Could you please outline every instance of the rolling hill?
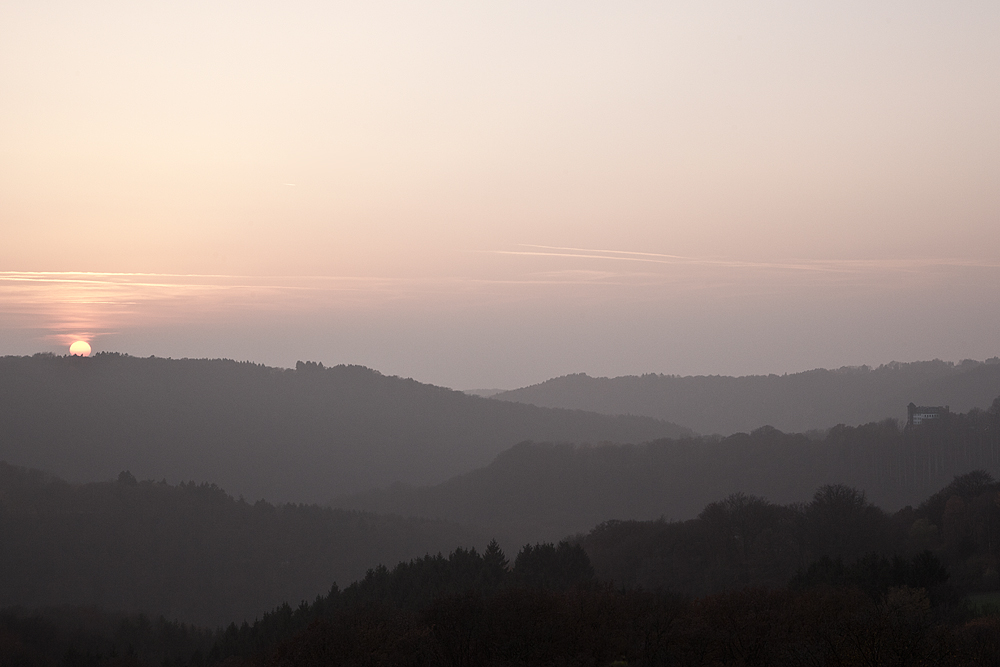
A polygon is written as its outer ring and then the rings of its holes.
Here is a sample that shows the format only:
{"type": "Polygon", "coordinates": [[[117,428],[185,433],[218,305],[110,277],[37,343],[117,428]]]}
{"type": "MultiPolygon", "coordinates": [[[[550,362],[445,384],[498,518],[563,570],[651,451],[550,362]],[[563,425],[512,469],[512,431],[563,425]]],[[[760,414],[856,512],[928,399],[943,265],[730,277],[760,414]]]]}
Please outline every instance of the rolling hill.
{"type": "Polygon", "coordinates": [[[981,362],[967,360],[959,364],[941,361],[887,364],[879,367],[846,367],[834,370],[818,369],[796,374],[734,377],[718,376],[673,376],[652,374],[599,379],[582,374],[563,376],[536,385],[495,394],[491,398],[541,406],[587,410],[605,414],[641,415],[683,424],[702,434],[748,432],[767,424],[785,432],[803,432],[828,428],[840,424],[861,424],[888,418],[904,419],[909,402],[921,405],[949,405],[953,411],[964,411],[989,404],[1000,392],[1000,357],[981,362]]]}
{"type": "Polygon", "coordinates": [[[755,494],[777,503],[804,502],[824,484],[845,484],[858,488],[879,506],[892,510],[916,503],[960,475],[979,468],[1000,477],[1000,402],[997,398],[988,411],[977,409],[907,430],[891,419],[856,427],[838,426],[821,438],[785,433],[769,427],[730,436],[653,441],[646,444],[586,446],[524,442],[502,453],[489,465],[436,485],[412,488],[401,485],[336,499],[332,504],[336,507],[454,521],[473,526],[512,545],[563,538],[608,520],[691,519],[709,503],[735,493],[755,494]]]}
{"type": "Polygon", "coordinates": [[[138,481],[128,472],[120,472],[118,480],[74,485],[39,471],[15,467],[0,461],[0,608],[15,606],[26,608],[91,605],[118,612],[139,612],[213,626],[254,619],[289,599],[295,604],[328,592],[335,581],[345,586],[379,563],[392,563],[467,545],[485,545],[488,538],[452,523],[379,516],[292,504],[249,503],[234,498],[215,485],[186,483],[176,486],[150,480],[138,481]]]}
{"type": "Polygon", "coordinates": [[[107,480],[126,468],[142,479],[213,481],[237,496],[281,502],[313,502],[392,483],[431,484],[486,464],[501,451],[524,439],[576,442],[631,442],[691,434],[690,430],[647,417],[614,417],[581,411],[544,408],[485,399],[356,366],[325,367],[301,361],[294,370],[221,360],[140,358],[108,353],[89,358],[44,355],[0,358],[0,460],[47,471],[76,482],[107,480]]]}

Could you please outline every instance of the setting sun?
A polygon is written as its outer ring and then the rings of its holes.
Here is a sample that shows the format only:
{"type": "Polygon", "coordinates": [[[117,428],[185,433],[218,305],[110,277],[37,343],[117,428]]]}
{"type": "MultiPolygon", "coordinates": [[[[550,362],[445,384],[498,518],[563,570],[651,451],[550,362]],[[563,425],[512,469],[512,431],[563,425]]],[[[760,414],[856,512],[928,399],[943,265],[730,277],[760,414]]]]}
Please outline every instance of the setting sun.
{"type": "Polygon", "coordinates": [[[92,349],[89,343],[85,341],[79,340],[71,344],[69,349],[70,355],[86,357],[90,355],[92,349]]]}

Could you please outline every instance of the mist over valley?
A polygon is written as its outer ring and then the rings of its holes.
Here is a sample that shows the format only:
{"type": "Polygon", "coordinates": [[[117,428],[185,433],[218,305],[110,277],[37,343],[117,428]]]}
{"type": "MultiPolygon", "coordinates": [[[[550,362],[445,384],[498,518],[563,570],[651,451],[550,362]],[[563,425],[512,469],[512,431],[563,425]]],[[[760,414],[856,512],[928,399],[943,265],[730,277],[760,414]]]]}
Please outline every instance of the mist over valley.
{"type": "Polygon", "coordinates": [[[999,667],[1000,646],[1000,1],[799,3],[601,2],[102,2],[0,1],[0,667],[999,667]]]}

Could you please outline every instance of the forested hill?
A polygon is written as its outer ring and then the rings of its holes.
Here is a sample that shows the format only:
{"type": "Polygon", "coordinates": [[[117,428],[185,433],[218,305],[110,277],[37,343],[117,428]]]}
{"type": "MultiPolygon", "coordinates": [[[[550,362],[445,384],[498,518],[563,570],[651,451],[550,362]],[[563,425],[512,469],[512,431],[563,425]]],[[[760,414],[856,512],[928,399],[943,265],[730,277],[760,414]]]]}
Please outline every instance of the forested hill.
{"type": "Polygon", "coordinates": [[[495,394],[492,398],[542,406],[588,410],[606,414],[643,415],[683,424],[701,433],[730,434],[769,425],[789,433],[828,428],[838,424],[861,424],[888,418],[904,419],[909,402],[919,405],[949,405],[955,412],[988,405],[1000,392],[1000,357],[983,362],[965,361],[960,364],[938,361],[888,364],[874,368],[863,366],[830,370],[820,369],[788,375],[730,377],[722,376],[669,376],[652,374],[611,378],[593,378],[583,374],[569,375],[524,388],[495,394]]]}
{"type": "MultiPolygon", "coordinates": [[[[821,486],[806,503],[783,506],[755,496],[735,494],[711,503],[690,521],[608,522],[571,541],[523,546],[514,558],[492,540],[482,552],[465,548],[370,569],[361,580],[298,604],[295,597],[249,624],[234,622],[213,632],[155,617],[96,612],[92,607],[0,610],[0,641],[5,665],[171,666],[432,665],[726,665],[994,665],[1000,652],[1000,621],[995,604],[1000,581],[997,571],[1000,485],[982,470],[958,477],[916,507],[889,514],[869,502],[858,490],[842,485],[821,486]]],[[[151,484],[136,484],[126,477],[98,494],[123,509],[140,510],[151,484]]],[[[213,601],[224,568],[209,560],[204,595],[213,601]]],[[[50,516],[52,508],[40,501],[26,507],[15,502],[22,514],[50,516]]],[[[153,568],[138,583],[146,586],[164,576],[153,568]]],[[[135,567],[119,556],[117,567],[135,567]]]]}
{"type": "Polygon", "coordinates": [[[918,502],[950,482],[954,476],[978,469],[1000,477],[1000,398],[986,411],[978,409],[907,429],[891,419],[856,427],[837,426],[822,438],[813,439],[767,427],[726,437],[705,437],[654,442],[638,445],[580,446],[525,442],[501,454],[488,466],[433,486],[418,488],[394,487],[335,500],[333,506],[460,521],[517,545],[530,541],[559,539],[610,519],[689,519],[715,499],[742,492],[759,495],[779,503],[803,502],[823,484],[848,484],[865,492],[870,500],[891,511],[918,502]]]}
{"type": "Polygon", "coordinates": [[[276,505],[234,499],[216,485],[187,483],[175,486],[149,480],[139,481],[125,471],[114,481],[74,485],[37,471],[14,467],[0,461],[0,607],[46,607],[62,605],[96,605],[108,610],[149,613],[212,626],[253,619],[285,601],[310,600],[329,591],[334,581],[346,585],[380,562],[392,563],[467,545],[484,545],[487,539],[455,524],[339,511],[304,505],[276,505]]]}
{"type": "Polygon", "coordinates": [[[493,401],[351,365],[326,368],[314,363],[300,363],[294,371],[225,360],[177,360],[100,353],[93,358],[46,356],[0,358],[0,458],[14,464],[46,470],[77,482],[112,478],[125,468],[141,478],[211,481],[237,495],[281,501],[326,501],[332,496],[399,481],[416,484],[434,483],[486,464],[499,452],[524,439],[584,442],[630,442],[688,434],[686,429],[646,417],[618,417],[493,401]]]}

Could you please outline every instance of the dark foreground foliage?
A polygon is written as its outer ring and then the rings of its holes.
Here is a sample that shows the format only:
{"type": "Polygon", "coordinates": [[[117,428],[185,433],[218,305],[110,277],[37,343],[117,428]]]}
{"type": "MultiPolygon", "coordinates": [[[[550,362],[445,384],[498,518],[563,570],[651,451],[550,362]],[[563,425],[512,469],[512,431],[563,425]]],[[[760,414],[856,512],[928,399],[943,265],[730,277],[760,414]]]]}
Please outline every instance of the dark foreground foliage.
{"type": "Polygon", "coordinates": [[[274,629],[306,620],[306,626],[282,633],[282,638],[232,650],[258,630],[250,625],[215,633],[216,643],[206,656],[204,635],[191,630],[178,640],[178,625],[165,624],[137,633],[135,618],[123,625],[123,633],[74,633],[47,620],[0,617],[0,664],[46,667],[60,665],[194,665],[217,664],[263,667],[326,665],[363,666],[582,665],[757,665],[828,666],[931,665],[953,666],[997,665],[1000,654],[1000,618],[943,618],[922,588],[896,587],[874,596],[857,588],[821,586],[799,590],[750,589],[696,599],[666,593],[583,585],[564,590],[515,586],[443,596],[418,609],[384,602],[357,602],[319,613],[312,604],[295,611],[277,610],[268,620],[274,629]]]}
{"type": "Polygon", "coordinates": [[[838,570],[841,576],[827,576],[826,559],[800,575],[788,589],[750,588],[696,599],[672,592],[617,588],[597,582],[583,548],[566,542],[524,547],[510,566],[495,541],[480,555],[474,550],[457,550],[448,557],[425,557],[391,569],[377,568],[344,591],[336,589],[293,611],[287,604],[251,625],[229,626],[209,654],[209,661],[248,665],[595,665],[841,665],[922,664],[965,665],[1000,642],[990,631],[1000,627],[988,621],[967,622],[963,612],[939,593],[948,576],[935,556],[926,552],[909,559],[869,555],[838,570]]]}
{"type": "Polygon", "coordinates": [[[249,627],[216,633],[216,647],[204,654],[205,639],[191,631],[187,641],[171,643],[192,652],[179,659],[162,630],[146,631],[146,642],[136,638],[133,619],[130,639],[120,633],[100,636],[77,633],[75,645],[68,641],[71,633],[46,620],[0,618],[0,665],[69,666],[209,665],[287,667],[319,665],[368,666],[578,665],[595,667],[613,665],[732,665],[847,666],[932,665],[968,667],[1000,663],[1000,617],[943,619],[922,588],[897,587],[875,597],[855,588],[818,587],[801,590],[751,589],[695,599],[660,592],[616,590],[599,586],[580,586],[564,590],[520,586],[448,595],[418,609],[388,604],[356,604],[323,614],[281,640],[244,653],[222,652],[237,638],[250,632],[249,627]]]}
{"type": "Polygon", "coordinates": [[[241,663],[276,667],[320,665],[442,665],[460,667],[476,665],[779,665],[802,666],[831,665],[930,665],[955,666],[995,664],[1000,651],[1000,623],[997,618],[947,624],[936,620],[925,591],[903,587],[874,598],[858,590],[825,588],[802,591],[751,589],[694,600],[650,592],[597,589],[560,592],[534,589],[508,589],[489,597],[470,595],[443,599],[418,614],[397,609],[357,609],[315,622],[269,655],[241,663]]]}
{"type": "MultiPolygon", "coordinates": [[[[810,504],[782,506],[740,493],[708,506],[697,519],[686,522],[614,522],[572,541],[524,546],[511,563],[495,540],[482,553],[467,548],[403,562],[391,569],[379,565],[344,590],[335,586],[309,603],[283,604],[250,623],[234,623],[213,633],[136,615],[97,623],[84,610],[61,615],[8,612],[0,619],[0,665],[217,665],[259,667],[293,665],[917,665],[1000,665],[1000,615],[989,608],[991,592],[1000,588],[995,572],[1000,546],[995,536],[1000,524],[1000,486],[982,471],[963,475],[915,509],[907,508],[890,516],[867,501],[863,493],[838,484],[819,488],[810,504]],[[977,607],[964,601],[971,592],[980,594],[977,607]]],[[[138,485],[125,475],[116,485],[128,490],[138,485]]]]}
{"type": "Polygon", "coordinates": [[[568,543],[525,545],[511,566],[497,543],[493,540],[481,555],[475,550],[457,549],[446,558],[440,554],[401,563],[391,570],[383,566],[370,570],[363,579],[342,590],[334,586],[327,596],[318,596],[312,604],[303,603],[294,611],[286,604],[251,625],[231,625],[214,648],[211,657],[217,659],[233,656],[259,657],[266,654],[277,644],[314,623],[338,623],[347,618],[351,624],[365,619],[394,628],[405,618],[415,618],[426,613],[456,614],[461,617],[477,613],[485,600],[504,595],[513,590],[565,592],[571,590],[590,590],[596,586],[593,570],[581,546],[568,543]],[[460,601],[460,609],[450,609],[448,600],[460,601]]]}
{"type": "Polygon", "coordinates": [[[1000,647],[999,624],[988,620],[966,621],[966,614],[940,594],[948,573],[930,552],[908,559],[869,555],[849,565],[825,559],[796,578],[792,587],[781,589],[747,588],[697,599],[672,592],[617,588],[597,582],[581,547],[565,543],[524,547],[510,569],[495,542],[480,556],[474,551],[456,550],[449,558],[429,557],[398,566],[391,571],[379,568],[343,592],[335,589],[312,604],[278,609],[253,625],[230,626],[208,657],[231,664],[280,667],[296,665],[616,665],[972,665],[978,657],[1000,647]]]}
{"type": "Polygon", "coordinates": [[[781,587],[815,561],[852,563],[871,554],[909,559],[929,551],[948,568],[955,593],[986,593],[1000,590],[1000,484],[982,470],[960,476],[915,508],[907,507],[891,515],[870,503],[861,491],[841,485],[821,486],[809,503],[780,506],[756,496],[736,494],[707,506],[696,519],[682,522],[654,521],[611,521],[598,526],[581,539],[600,579],[631,587],[664,588],[699,596],[750,586],[781,587]]]}

